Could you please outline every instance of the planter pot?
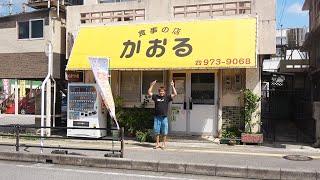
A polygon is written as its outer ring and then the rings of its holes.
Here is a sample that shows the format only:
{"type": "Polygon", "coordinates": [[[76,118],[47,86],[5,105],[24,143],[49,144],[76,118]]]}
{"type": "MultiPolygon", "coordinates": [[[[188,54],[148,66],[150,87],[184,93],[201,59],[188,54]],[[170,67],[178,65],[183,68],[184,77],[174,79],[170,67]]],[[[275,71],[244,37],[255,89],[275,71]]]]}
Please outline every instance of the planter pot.
{"type": "Polygon", "coordinates": [[[244,143],[260,144],[264,143],[263,142],[263,134],[254,134],[242,133],[241,136],[241,142],[244,143]]]}
{"type": "Polygon", "coordinates": [[[229,144],[230,139],[229,141],[229,139],[225,139],[221,138],[220,140],[220,144],[229,144]]]}
{"type": "Polygon", "coordinates": [[[235,140],[230,140],[228,145],[233,146],[237,144],[237,141],[235,140]]]}
{"type": "Polygon", "coordinates": [[[236,139],[222,138],[220,140],[220,144],[236,145],[239,145],[240,144],[240,140],[236,139]]]}

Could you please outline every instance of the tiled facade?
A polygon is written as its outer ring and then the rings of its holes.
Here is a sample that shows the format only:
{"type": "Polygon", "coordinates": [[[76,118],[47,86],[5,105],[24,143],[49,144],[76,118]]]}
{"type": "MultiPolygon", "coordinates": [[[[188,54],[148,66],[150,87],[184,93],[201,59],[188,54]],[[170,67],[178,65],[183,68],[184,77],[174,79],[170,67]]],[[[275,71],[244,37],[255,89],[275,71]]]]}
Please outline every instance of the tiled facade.
{"type": "Polygon", "coordinates": [[[244,127],[244,123],[241,117],[241,107],[237,106],[224,106],[222,109],[222,129],[225,129],[231,127],[236,127],[240,129],[242,129],[244,127]]]}
{"type": "MultiPolygon", "coordinates": [[[[31,52],[27,53],[0,53],[0,60],[1,64],[0,69],[0,79],[40,79],[44,78],[47,74],[48,64],[48,58],[44,52],[31,52]]],[[[65,56],[61,54],[55,53],[53,55],[54,66],[53,64],[53,78],[60,79],[64,77],[64,71],[63,71],[65,64],[65,56]]]]}

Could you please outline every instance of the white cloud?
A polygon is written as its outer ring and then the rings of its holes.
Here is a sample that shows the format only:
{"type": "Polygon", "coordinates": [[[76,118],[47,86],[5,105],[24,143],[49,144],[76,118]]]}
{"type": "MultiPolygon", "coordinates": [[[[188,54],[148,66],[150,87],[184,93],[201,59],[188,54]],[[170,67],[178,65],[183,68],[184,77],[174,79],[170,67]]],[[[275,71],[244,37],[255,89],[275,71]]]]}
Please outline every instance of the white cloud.
{"type": "Polygon", "coordinates": [[[298,3],[293,3],[295,4],[291,4],[287,9],[287,12],[293,14],[307,14],[307,11],[302,11],[302,4],[298,3]]]}

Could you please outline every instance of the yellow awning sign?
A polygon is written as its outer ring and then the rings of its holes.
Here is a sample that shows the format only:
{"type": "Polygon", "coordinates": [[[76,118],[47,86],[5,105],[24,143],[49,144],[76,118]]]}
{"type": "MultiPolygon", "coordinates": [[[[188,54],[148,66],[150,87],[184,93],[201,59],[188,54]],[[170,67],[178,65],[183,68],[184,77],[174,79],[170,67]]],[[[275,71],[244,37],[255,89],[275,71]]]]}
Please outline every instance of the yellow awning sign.
{"type": "Polygon", "coordinates": [[[66,70],[91,70],[88,57],[106,57],[110,59],[110,69],[197,69],[232,68],[252,68],[256,67],[256,54],[257,26],[256,18],[238,18],[234,19],[210,20],[203,20],[180,22],[116,25],[92,27],[81,27],[72,50],[66,70]]]}

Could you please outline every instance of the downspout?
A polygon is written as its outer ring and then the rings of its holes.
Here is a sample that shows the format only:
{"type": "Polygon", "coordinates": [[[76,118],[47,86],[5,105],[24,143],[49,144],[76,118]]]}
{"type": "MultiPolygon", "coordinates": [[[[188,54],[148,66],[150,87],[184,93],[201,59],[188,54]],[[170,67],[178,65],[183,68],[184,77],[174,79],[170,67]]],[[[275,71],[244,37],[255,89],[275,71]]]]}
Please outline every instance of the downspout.
{"type": "Polygon", "coordinates": [[[57,16],[59,19],[60,11],[59,13],[60,9],[60,0],[57,0],[57,16]]]}
{"type": "Polygon", "coordinates": [[[43,149],[42,148],[43,146],[44,128],[43,128],[45,124],[44,121],[44,92],[45,86],[50,79],[51,75],[52,57],[52,45],[50,41],[48,44],[48,73],[45,79],[42,83],[41,88],[41,141],[40,143],[41,147],[41,151],[39,152],[43,153],[43,149]]]}
{"type": "Polygon", "coordinates": [[[52,126],[55,127],[55,122],[56,118],[55,120],[56,112],[55,113],[56,109],[56,80],[55,82],[54,78],[51,78],[54,84],[53,87],[54,85],[54,98],[53,102],[54,100],[53,105],[53,113],[52,111],[53,115],[53,122],[52,126]]]}

